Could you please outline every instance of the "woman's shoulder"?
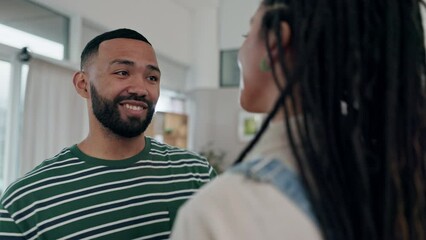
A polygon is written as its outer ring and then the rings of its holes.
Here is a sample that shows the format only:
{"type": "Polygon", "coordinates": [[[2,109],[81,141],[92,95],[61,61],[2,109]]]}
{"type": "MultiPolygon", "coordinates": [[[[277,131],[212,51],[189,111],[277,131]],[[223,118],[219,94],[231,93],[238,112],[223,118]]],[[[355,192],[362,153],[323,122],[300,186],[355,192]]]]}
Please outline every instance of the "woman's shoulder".
{"type": "Polygon", "coordinates": [[[256,239],[256,236],[265,236],[265,239],[273,239],[277,236],[297,236],[297,239],[321,239],[318,229],[312,221],[288,198],[268,183],[260,182],[247,178],[244,175],[228,171],[218,177],[210,183],[205,185],[200,191],[181,208],[180,215],[181,221],[187,221],[191,218],[189,225],[197,225],[198,228],[213,229],[222,229],[214,234],[223,237],[217,239],[232,239],[229,234],[235,238],[250,239],[256,239]],[[246,229],[244,232],[239,232],[240,227],[246,229]]]}

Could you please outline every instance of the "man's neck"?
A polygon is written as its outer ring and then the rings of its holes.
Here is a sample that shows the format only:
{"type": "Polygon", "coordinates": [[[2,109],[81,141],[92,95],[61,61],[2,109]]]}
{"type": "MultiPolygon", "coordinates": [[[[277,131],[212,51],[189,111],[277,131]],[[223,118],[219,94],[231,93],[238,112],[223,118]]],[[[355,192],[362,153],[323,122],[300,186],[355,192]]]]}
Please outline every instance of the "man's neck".
{"type": "Polygon", "coordinates": [[[96,132],[91,131],[87,137],[87,138],[78,144],[79,149],[86,154],[90,156],[107,160],[120,160],[128,158],[133,156],[137,154],[143,150],[145,146],[145,138],[143,134],[139,136],[132,138],[127,138],[115,135],[116,134],[101,132],[94,133],[96,132]]]}

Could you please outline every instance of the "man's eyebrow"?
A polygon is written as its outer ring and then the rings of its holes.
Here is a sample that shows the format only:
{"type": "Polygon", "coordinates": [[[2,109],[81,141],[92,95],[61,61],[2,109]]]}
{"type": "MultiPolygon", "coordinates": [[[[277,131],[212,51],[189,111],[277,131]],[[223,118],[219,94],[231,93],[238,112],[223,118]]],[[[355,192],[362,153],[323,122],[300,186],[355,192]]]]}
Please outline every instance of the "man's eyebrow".
{"type": "MultiPolygon", "coordinates": [[[[123,59],[115,59],[110,62],[110,65],[119,64],[125,65],[132,66],[136,65],[134,61],[123,59]]],[[[156,71],[160,73],[162,73],[161,72],[158,66],[153,65],[149,64],[148,66],[147,64],[147,69],[151,71],[156,71]]]]}
{"type": "Polygon", "coordinates": [[[127,65],[132,66],[136,65],[135,64],[135,62],[129,60],[123,59],[114,59],[116,60],[112,60],[110,63],[110,65],[119,64],[127,65]]]}
{"type": "Polygon", "coordinates": [[[152,71],[156,71],[160,73],[161,73],[160,69],[158,69],[160,68],[154,65],[148,65],[147,68],[148,69],[152,71]]]}

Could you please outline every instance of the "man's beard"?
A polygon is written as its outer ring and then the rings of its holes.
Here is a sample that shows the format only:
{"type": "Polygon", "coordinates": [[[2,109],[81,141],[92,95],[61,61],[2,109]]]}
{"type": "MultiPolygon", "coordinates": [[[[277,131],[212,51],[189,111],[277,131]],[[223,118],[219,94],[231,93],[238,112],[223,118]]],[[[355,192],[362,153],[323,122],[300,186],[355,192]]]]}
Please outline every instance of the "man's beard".
{"type": "Polygon", "coordinates": [[[96,117],[101,124],[115,134],[119,136],[127,138],[131,138],[136,137],[142,134],[147,128],[151,122],[155,111],[155,107],[153,103],[144,97],[139,96],[135,95],[123,96],[119,96],[112,100],[107,99],[99,95],[95,87],[91,83],[90,85],[92,100],[92,106],[93,112],[96,117]],[[148,105],[146,119],[142,119],[135,117],[130,117],[126,120],[121,119],[119,108],[119,103],[124,100],[131,100],[142,101],[148,105]]]}

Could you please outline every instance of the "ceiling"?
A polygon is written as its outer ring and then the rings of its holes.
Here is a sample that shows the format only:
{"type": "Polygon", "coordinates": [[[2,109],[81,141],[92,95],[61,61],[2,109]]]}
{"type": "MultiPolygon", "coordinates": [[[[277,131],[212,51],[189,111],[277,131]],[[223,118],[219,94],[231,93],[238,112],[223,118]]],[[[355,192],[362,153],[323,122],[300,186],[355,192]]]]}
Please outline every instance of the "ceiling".
{"type": "Polygon", "coordinates": [[[64,42],[67,35],[62,32],[67,23],[67,19],[61,15],[45,9],[34,3],[24,0],[0,0],[0,24],[6,25],[38,36],[42,36],[48,39],[58,42],[64,42]]]}
{"type": "MultiPolygon", "coordinates": [[[[53,13],[38,5],[39,0],[34,0],[30,1],[26,0],[0,0],[0,24],[2,24],[28,32],[57,42],[61,42],[65,41],[64,37],[64,33],[55,31],[63,28],[67,23],[65,18],[60,14],[53,13]]],[[[168,0],[189,11],[196,11],[200,9],[211,8],[217,8],[219,0],[168,0]]],[[[54,1],[53,9],[62,9],[67,10],[70,3],[69,1],[54,1]]],[[[137,8],[147,4],[145,2],[138,0],[138,5],[134,6],[137,8]]],[[[49,1],[39,1],[48,7],[50,6],[49,1]]],[[[117,2],[105,1],[105,4],[117,4],[117,2]]],[[[119,2],[125,6],[123,1],[119,2]]]]}
{"type": "Polygon", "coordinates": [[[200,8],[213,7],[218,7],[219,3],[219,0],[173,0],[176,4],[180,5],[190,10],[196,10],[200,8]]]}

